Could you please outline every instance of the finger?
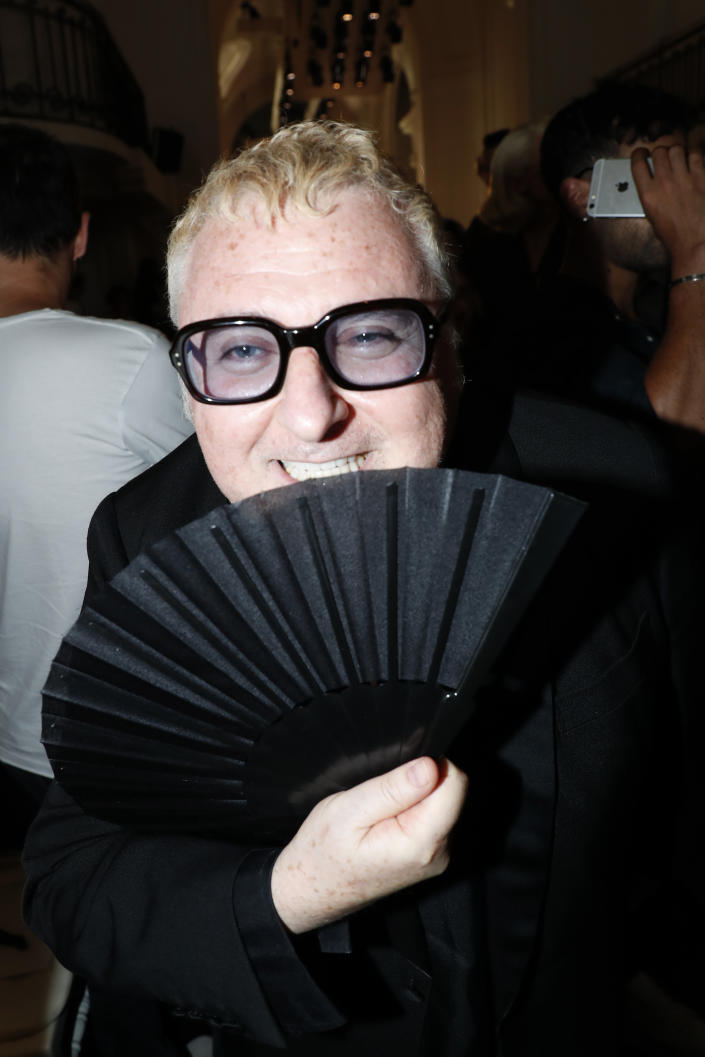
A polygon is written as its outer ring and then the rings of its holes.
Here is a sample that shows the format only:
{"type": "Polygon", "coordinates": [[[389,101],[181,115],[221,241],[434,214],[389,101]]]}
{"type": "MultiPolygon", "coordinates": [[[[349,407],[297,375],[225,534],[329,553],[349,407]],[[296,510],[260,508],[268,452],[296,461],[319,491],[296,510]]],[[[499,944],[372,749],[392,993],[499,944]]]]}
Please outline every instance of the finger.
{"type": "Polygon", "coordinates": [[[689,153],[688,160],[689,169],[698,187],[705,186],[705,159],[701,150],[694,150],[689,153]]]}
{"type": "Polygon", "coordinates": [[[639,147],[631,155],[631,164],[632,174],[637,190],[641,195],[648,190],[653,180],[653,174],[647,160],[651,157],[647,148],[639,147]]]}
{"type": "Polygon", "coordinates": [[[651,156],[649,150],[643,147],[639,147],[634,150],[631,155],[631,159],[632,171],[634,171],[636,167],[644,167],[648,169],[647,160],[651,156]]]}
{"type": "Polygon", "coordinates": [[[362,828],[368,828],[386,819],[392,818],[406,811],[427,797],[437,786],[439,779],[438,765],[429,757],[422,757],[375,778],[369,780],[355,787],[342,796],[354,796],[356,801],[355,807],[358,825],[362,828]]]}
{"type": "MultiPolygon", "coordinates": [[[[651,164],[653,167],[654,173],[658,171],[670,168],[669,149],[664,146],[656,146],[649,152],[645,152],[651,160],[651,164]]],[[[644,150],[643,147],[638,150],[644,150]]]]}
{"type": "Polygon", "coordinates": [[[397,822],[406,832],[410,832],[422,825],[434,831],[437,838],[445,837],[457,822],[464,805],[467,793],[467,776],[449,760],[445,759],[439,763],[439,780],[433,791],[424,799],[397,816],[397,822]]]}
{"type": "Polygon", "coordinates": [[[661,152],[665,153],[669,166],[675,175],[680,175],[688,173],[688,163],[686,151],[684,146],[679,144],[675,144],[667,148],[657,148],[654,154],[657,157],[661,152]]]}

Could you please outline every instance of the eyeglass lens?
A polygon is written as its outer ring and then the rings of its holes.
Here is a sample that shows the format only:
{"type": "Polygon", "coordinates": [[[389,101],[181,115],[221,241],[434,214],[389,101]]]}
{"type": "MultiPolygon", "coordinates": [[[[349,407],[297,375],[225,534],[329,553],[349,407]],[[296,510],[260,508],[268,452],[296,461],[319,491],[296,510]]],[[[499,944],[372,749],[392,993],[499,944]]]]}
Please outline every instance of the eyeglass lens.
{"type": "MultiPolygon", "coordinates": [[[[413,378],[425,360],[425,333],[421,319],[412,309],[386,308],[341,316],[322,326],[318,337],[323,339],[325,353],[331,365],[345,382],[371,388],[389,385],[413,378]]],[[[185,366],[192,383],[201,394],[217,399],[245,401],[260,397],[274,386],[279,374],[282,354],[276,334],[263,327],[244,322],[215,327],[192,333],[184,345],[185,366]]]]}

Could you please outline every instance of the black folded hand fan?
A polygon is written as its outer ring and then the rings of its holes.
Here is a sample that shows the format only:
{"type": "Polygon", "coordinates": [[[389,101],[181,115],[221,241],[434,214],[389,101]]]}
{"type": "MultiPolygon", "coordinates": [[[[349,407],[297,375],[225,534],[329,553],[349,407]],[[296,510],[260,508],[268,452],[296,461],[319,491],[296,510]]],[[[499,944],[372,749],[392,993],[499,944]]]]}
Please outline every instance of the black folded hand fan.
{"type": "Polygon", "coordinates": [[[69,631],[44,690],[43,740],[58,782],[92,815],[139,828],[213,832],[257,842],[286,842],[318,800],[422,754],[441,755],[470,714],[473,695],[581,514],[583,505],[565,496],[507,478],[450,470],[405,469],[344,475],[270,491],[213,512],[159,542],[122,571],[69,631]]]}

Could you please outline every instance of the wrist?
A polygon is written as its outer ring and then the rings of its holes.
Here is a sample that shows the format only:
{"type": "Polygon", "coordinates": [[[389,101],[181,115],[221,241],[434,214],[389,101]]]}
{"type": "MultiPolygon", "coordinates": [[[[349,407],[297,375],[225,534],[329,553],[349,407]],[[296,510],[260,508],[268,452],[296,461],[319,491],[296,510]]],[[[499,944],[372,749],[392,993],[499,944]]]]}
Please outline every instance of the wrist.
{"type": "Polygon", "coordinates": [[[670,275],[672,280],[681,277],[693,274],[705,273],[705,245],[699,244],[690,246],[687,250],[683,247],[677,249],[672,246],[670,248],[670,275]]]}
{"type": "Polygon", "coordinates": [[[696,272],[673,277],[668,284],[669,289],[683,285],[687,285],[700,282],[705,281],[705,272],[696,272]]]}

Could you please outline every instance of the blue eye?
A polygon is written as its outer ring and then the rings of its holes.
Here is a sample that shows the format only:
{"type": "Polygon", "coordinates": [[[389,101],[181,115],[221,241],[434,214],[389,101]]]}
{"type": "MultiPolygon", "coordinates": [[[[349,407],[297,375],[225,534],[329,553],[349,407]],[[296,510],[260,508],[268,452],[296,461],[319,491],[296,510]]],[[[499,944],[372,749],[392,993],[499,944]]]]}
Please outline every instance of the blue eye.
{"type": "Polygon", "coordinates": [[[409,332],[409,327],[374,324],[341,328],[334,336],[333,355],[340,361],[344,361],[348,358],[356,358],[363,360],[395,358],[406,349],[407,354],[410,347],[414,348],[418,347],[417,332],[409,332]]]}
{"type": "Polygon", "coordinates": [[[422,323],[415,312],[402,309],[381,309],[341,317],[332,325],[326,336],[326,344],[329,356],[342,377],[351,382],[373,388],[375,384],[385,385],[414,376],[423,362],[425,351],[425,341],[422,323]]]}
{"type": "Polygon", "coordinates": [[[355,344],[359,346],[369,346],[376,344],[392,343],[398,340],[396,336],[389,332],[366,330],[345,340],[344,344],[355,344]]]}
{"type": "Polygon", "coordinates": [[[240,344],[223,350],[219,357],[224,360],[230,357],[241,360],[248,360],[262,354],[266,351],[260,347],[252,344],[240,344]]]}
{"type": "Polygon", "coordinates": [[[367,321],[345,320],[344,325],[340,325],[332,336],[336,356],[357,355],[372,355],[376,357],[385,356],[393,353],[404,339],[395,327],[373,321],[367,321]]]}
{"type": "Polygon", "coordinates": [[[253,326],[236,326],[216,330],[210,333],[202,349],[206,369],[233,372],[245,371],[250,372],[269,368],[271,364],[279,362],[279,351],[277,343],[267,331],[253,326]]]}

